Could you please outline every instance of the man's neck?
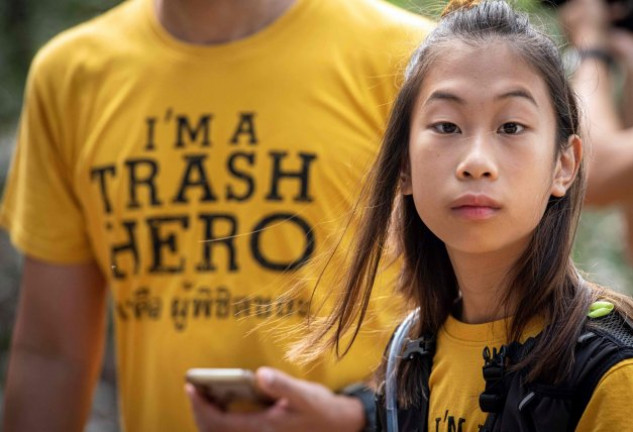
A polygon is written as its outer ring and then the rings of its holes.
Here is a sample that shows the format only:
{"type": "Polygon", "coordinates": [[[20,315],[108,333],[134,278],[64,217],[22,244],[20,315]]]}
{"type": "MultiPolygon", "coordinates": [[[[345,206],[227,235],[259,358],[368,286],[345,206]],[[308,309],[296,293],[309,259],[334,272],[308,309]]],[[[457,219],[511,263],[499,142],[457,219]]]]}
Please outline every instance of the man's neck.
{"type": "Polygon", "coordinates": [[[265,28],[281,16],[296,0],[154,0],[155,10],[160,24],[175,38],[187,43],[203,45],[223,44],[250,36],[265,28]]]}

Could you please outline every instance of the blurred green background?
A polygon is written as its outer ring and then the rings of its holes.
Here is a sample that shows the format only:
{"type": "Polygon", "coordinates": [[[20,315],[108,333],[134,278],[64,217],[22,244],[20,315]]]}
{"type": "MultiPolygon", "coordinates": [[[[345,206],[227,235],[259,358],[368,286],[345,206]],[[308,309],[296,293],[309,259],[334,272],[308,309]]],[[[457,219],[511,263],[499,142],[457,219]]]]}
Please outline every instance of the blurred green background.
{"type": "MultiPolygon", "coordinates": [[[[30,62],[36,51],[49,39],[62,30],[96,15],[114,6],[120,0],[3,0],[0,4],[0,88],[0,190],[3,188],[15,140],[15,133],[22,100],[24,84],[30,62]]],[[[575,250],[575,258],[579,265],[592,279],[625,292],[633,293],[633,270],[625,260],[625,246],[622,241],[624,227],[617,209],[587,210],[583,215],[575,250]]],[[[2,398],[7,362],[7,355],[18,296],[18,284],[21,259],[9,244],[6,234],[0,230],[0,402],[2,398]]],[[[97,389],[92,417],[86,431],[118,431],[117,419],[115,373],[112,346],[106,352],[101,383],[97,389]]],[[[559,41],[563,44],[551,10],[542,8],[535,0],[518,1],[519,7],[531,13],[559,41]]],[[[438,16],[445,2],[412,0],[391,0],[395,4],[430,17],[438,16]]]]}

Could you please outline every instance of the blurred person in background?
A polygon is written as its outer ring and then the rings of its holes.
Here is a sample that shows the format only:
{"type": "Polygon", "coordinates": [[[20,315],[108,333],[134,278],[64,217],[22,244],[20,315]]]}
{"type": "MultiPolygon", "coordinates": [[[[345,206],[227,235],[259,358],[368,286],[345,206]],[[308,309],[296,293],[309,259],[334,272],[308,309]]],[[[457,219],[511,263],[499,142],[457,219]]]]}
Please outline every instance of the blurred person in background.
{"type": "MultiPolygon", "coordinates": [[[[8,369],[3,422],[5,430],[81,431],[88,415],[103,352],[107,293],[111,293],[115,320],[119,399],[122,426],[129,431],[184,431],[196,428],[183,387],[185,372],[194,367],[264,368],[258,373],[264,389],[279,399],[275,406],[257,414],[257,430],[358,430],[371,427],[373,399],[365,387],[333,393],[370,375],[382,352],[394,312],[382,304],[345,360],[328,359],[306,368],[284,361],[286,342],[278,334],[271,337],[262,323],[296,324],[305,318],[312,284],[308,281],[301,296],[289,298],[285,294],[294,281],[312,278],[304,264],[331,247],[335,222],[350,209],[354,193],[377,150],[401,71],[411,51],[429,30],[431,22],[377,0],[265,0],[129,0],[101,16],[58,35],[39,51],[30,68],[16,149],[0,211],[0,220],[17,248],[25,254],[20,300],[8,369]]],[[[198,413],[215,413],[220,430],[240,430],[243,425],[229,421],[209,403],[197,407],[198,413]]]]}
{"type": "Polygon", "coordinates": [[[569,0],[560,8],[559,15],[562,25],[575,52],[575,70],[573,74],[573,85],[582,102],[585,141],[588,145],[588,181],[586,199],[587,205],[600,206],[618,205],[622,210],[627,228],[626,240],[629,260],[633,264],[633,9],[630,2],[598,0],[569,0]],[[620,95],[614,95],[614,83],[616,76],[617,65],[624,80],[623,91],[621,95],[622,109],[618,109],[617,102],[620,95]]]}

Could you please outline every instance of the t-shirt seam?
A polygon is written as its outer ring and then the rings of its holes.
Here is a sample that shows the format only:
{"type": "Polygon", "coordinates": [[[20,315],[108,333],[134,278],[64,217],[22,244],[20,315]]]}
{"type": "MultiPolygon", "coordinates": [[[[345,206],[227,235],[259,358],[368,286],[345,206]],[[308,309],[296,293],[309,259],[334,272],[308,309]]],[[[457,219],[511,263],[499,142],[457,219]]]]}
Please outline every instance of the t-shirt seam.
{"type": "Polygon", "coordinates": [[[39,234],[35,233],[31,230],[27,229],[21,224],[13,219],[7,211],[2,211],[0,214],[0,227],[4,228],[8,234],[12,243],[19,250],[25,254],[55,262],[77,262],[86,261],[94,257],[90,250],[83,247],[81,251],[74,253],[68,253],[70,249],[77,250],[77,248],[68,245],[66,249],[63,248],[57,249],[59,242],[52,242],[47,240],[39,234]],[[54,247],[52,243],[57,243],[54,247]]]}

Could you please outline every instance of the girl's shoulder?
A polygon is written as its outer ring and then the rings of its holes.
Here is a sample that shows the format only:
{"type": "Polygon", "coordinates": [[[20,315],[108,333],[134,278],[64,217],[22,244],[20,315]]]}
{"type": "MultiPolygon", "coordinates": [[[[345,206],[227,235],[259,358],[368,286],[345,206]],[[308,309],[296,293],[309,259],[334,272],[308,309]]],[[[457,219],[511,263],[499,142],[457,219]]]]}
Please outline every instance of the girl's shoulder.
{"type": "MultiPolygon", "coordinates": [[[[575,352],[575,364],[572,379],[576,381],[578,394],[585,394],[587,402],[604,382],[610,380],[609,376],[614,374],[619,375],[626,372],[633,379],[633,323],[625,314],[615,310],[606,310],[602,312],[598,311],[597,316],[593,316],[591,311],[578,340],[575,352]]],[[[602,302],[595,302],[593,306],[602,302]]]]}
{"type": "Polygon", "coordinates": [[[633,421],[630,416],[630,402],[633,398],[633,358],[620,361],[612,366],[602,377],[594,390],[590,400],[585,409],[576,429],[579,432],[625,430],[633,430],[633,421]]]}

